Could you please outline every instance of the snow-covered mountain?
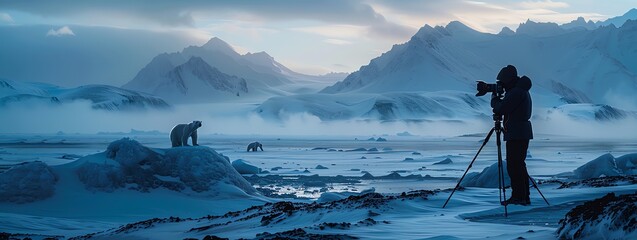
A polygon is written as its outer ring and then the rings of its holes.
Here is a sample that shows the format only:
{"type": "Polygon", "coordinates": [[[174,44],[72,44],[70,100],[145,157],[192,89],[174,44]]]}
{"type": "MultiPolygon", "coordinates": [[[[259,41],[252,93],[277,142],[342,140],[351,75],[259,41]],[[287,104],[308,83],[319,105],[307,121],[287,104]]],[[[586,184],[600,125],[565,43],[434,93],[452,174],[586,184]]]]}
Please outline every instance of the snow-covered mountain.
{"type": "Polygon", "coordinates": [[[556,111],[573,119],[601,121],[636,117],[637,99],[633,93],[637,91],[637,45],[633,44],[637,37],[637,20],[628,20],[621,26],[593,27],[592,22],[579,18],[569,24],[539,23],[527,20],[514,31],[506,27],[498,34],[478,32],[457,21],[450,22],[446,27],[424,25],[407,43],[394,45],[391,50],[374,59],[341,81],[324,89],[318,94],[277,97],[268,100],[255,110],[263,116],[279,119],[287,114],[308,113],[324,120],[348,119],[355,118],[389,120],[465,119],[469,117],[483,117],[489,114],[489,106],[478,100],[472,103],[466,102],[466,97],[477,98],[465,93],[475,92],[476,80],[495,82],[495,77],[500,69],[509,64],[515,65],[520,75],[529,76],[533,82],[532,92],[537,115],[545,119],[556,111]],[[441,96],[452,101],[439,102],[441,96]],[[453,101],[453,107],[444,106],[453,101]],[[448,94],[457,91],[465,94],[448,94]]]}
{"type": "Polygon", "coordinates": [[[191,57],[188,61],[173,68],[162,76],[158,76],[151,86],[145,86],[144,89],[150,89],[149,93],[157,96],[161,96],[168,101],[176,103],[184,102],[204,102],[216,99],[225,99],[233,97],[239,97],[249,92],[246,80],[238,77],[225,74],[207,64],[204,60],[199,57],[191,57]]]}
{"type": "Polygon", "coordinates": [[[577,17],[579,18],[568,23],[560,25],[560,27],[565,29],[582,30],[592,30],[598,27],[592,20],[587,21],[582,17],[577,17]]]}
{"type": "Polygon", "coordinates": [[[620,26],[624,24],[627,20],[633,20],[637,19],[637,9],[635,7],[628,11],[628,12],[621,16],[610,18],[604,21],[599,21],[595,23],[599,26],[607,26],[611,24],[615,25],[616,26],[620,26]]]}
{"type": "MultiPolygon", "coordinates": [[[[271,56],[265,52],[249,53],[242,55],[238,53],[227,43],[220,39],[215,37],[202,46],[191,46],[184,48],[181,52],[161,54],[157,56],[137,74],[135,78],[123,86],[123,88],[150,93],[163,97],[172,102],[180,103],[210,101],[225,99],[236,99],[237,95],[250,97],[265,98],[272,96],[287,95],[298,89],[302,89],[309,83],[321,83],[323,87],[327,84],[343,79],[335,79],[334,75],[316,76],[305,75],[293,71],[278,62],[271,56]],[[222,90],[233,93],[231,97],[221,98],[215,93],[204,95],[203,91],[210,88],[199,89],[201,92],[193,92],[173,85],[181,80],[174,73],[177,69],[184,64],[191,65],[192,58],[197,59],[196,64],[207,71],[212,68],[216,73],[210,75],[218,76],[215,81],[228,81],[233,82],[241,79],[238,87],[222,90]]],[[[211,79],[203,79],[199,76],[188,81],[192,85],[210,83],[211,79]]],[[[223,82],[216,85],[228,85],[223,82]]],[[[221,90],[215,87],[215,91],[221,90]]]]}
{"type": "Polygon", "coordinates": [[[90,101],[92,108],[115,111],[117,110],[167,109],[171,106],[160,98],[146,94],[106,85],[89,85],[68,89],[63,88],[53,85],[41,83],[32,83],[13,81],[4,79],[0,79],[0,107],[4,107],[25,102],[32,102],[50,104],[62,104],[77,101],[90,101]]]}
{"type": "Polygon", "coordinates": [[[555,24],[549,23],[537,23],[529,21],[520,25],[515,33],[505,31],[497,35],[478,32],[458,22],[451,22],[445,27],[432,27],[427,25],[419,30],[408,42],[394,46],[391,50],[374,59],[358,71],[351,74],[344,80],[322,90],[323,93],[339,93],[354,92],[377,93],[392,91],[430,91],[449,90],[472,91],[475,87],[475,80],[481,79],[493,82],[500,68],[509,64],[515,65],[520,75],[530,76],[534,83],[533,92],[543,94],[554,94],[563,100],[563,103],[586,103],[607,104],[630,109],[637,109],[637,100],[632,93],[637,92],[637,46],[633,43],[637,37],[637,21],[631,19],[619,28],[612,26],[602,27],[594,30],[568,31],[555,24]]]}

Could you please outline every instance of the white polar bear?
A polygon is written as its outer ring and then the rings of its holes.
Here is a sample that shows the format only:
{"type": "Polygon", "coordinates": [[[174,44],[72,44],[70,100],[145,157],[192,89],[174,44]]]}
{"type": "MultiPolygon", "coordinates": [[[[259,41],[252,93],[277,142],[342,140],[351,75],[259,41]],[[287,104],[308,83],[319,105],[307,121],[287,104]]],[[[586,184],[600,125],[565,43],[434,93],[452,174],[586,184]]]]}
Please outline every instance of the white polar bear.
{"type": "Polygon", "coordinates": [[[178,124],[171,130],[170,137],[172,143],[172,147],[185,146],[189,146],[187,143],[189,137],[192,137],[192,143],[194,146],[198,146],[197,141],[197,129],[202,126],[202,121],[193,121],[192,123],[186,124],[178,124]]]}

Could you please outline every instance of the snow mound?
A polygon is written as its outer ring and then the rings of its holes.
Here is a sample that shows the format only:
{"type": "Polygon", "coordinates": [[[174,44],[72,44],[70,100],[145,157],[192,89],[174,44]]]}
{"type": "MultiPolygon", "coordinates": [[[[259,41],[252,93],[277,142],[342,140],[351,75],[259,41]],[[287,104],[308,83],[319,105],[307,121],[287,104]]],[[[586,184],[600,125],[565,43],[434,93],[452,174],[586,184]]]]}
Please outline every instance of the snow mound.
{"type": "Polygon", "coordinates": [[[574,208],[566,214],[565,218],[559,221],[560,226],[557,231],[558,239],[637,239],[637,202],[637,193],[617,196],[613,193],[609,193],[604,197],[587,202],[574,208]]]}
{"type": "MultiPolygon", "coordinates": [[[[481,172],[479,173],[476,172],[468,173],[465,178],[460,185],[464,187],[475,187],[492,188],[496,188],[499,186],[498,181],[498,166],[497,162],[486,168],[481,172]]],[[[502,163],[505,185],[510,185],[510,180],[507,169],[506,160],[502,163]]]]}
{"type": "Polygon", "coordinates": [[[625,174],[628,175],[637,175],[637,153],[632,153],[634,154],[629,154],[619,157],[615,159],[617,167],[625,174]]]}
{"type": "Polygon", "coordinates": [[[97,160],[93,158],[84,158],[79,160],[76,172],[79,178],[89,190],[111,192],[117,189],[127,187],[131,189],[146,192],[160,187],[180,192],[189,189],[198,193],[207,192],[213,194],[220,190],[217,184],[224,184],[233,186],[247,193],[256,193],[255,189],[231,166],[226,157],[207,147],[180,147],[167,149],[163,151],[156,151],[146,147],[134,140],[124,138],[111,143],[105,152],[105,158],[97,160]]]}
{"type": "Polygon", "coordinates": [[[364,195],[370,193],[375,193],[375,188],[369,188],[371,189],[367,189],[360,192],[347,192],[349,191],[341,192],[326,192],[322,193],[318,199],[315,201],[318,203],[324,203],[342,200],[347,198],[351,196],[359,196],[364,195]]]}
{"type": "Polygon", "coordinates": [[[621,175],[621,171],[617,167],[615,159],[612,155],[608,153],[601,156],[579,167],[573,171],[574,175],[574,178],[580,179],[597,178],[603,176],[617,176],[621,175]]]}
{"type": "Polygon", "coordinates": [[[261,172],[261,169],[242,159],[239,159],[232,162],[232,166],[238,173],[243,174],[257,174],[261,172]]]}
{"type": "Polygon", "coordinates": [[[39,161],[20,164],[12,167],[5,172],[0,173],[0,202],[5,202],[26,203],[48,198],[54,194],[55,190],[55,184],[58,179],[49,166],[44,163],[39,161]]]}

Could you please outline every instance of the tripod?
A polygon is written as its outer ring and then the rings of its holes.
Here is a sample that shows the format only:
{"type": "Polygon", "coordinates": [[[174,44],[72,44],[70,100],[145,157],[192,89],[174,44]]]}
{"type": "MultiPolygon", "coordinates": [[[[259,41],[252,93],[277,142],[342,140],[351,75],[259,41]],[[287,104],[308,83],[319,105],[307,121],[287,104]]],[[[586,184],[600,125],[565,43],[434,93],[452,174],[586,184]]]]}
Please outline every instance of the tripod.
{"type": "MultiPolygon", "coordinates": [[[[447,204],[453,195],[460,185],[460,184],[477,158],[481,151],[488,142],[494,132],[496,133],[496,140],[498,160],[498,190],[501,204],[506,198],[506,194],[503,165],[502,162],[501,138],[502,129],[501,125],[502,121],[502,115],[493,114],[493,118],[494,122],[494,126],[489,132],[485,138],[481,146],[472,160],[464,173],[454,188],[452,192],[444,204],[442,208],[445,208],[447,204]]],[[[528,176],[530,181],[537,190],[544,200],[549,207],[550,205],[547,200],[539,189],[534,179],[528,176]]],[[[508,216],[507,205],[503,203],[504,207],[504,216],[507,217],[508,216]]]]}

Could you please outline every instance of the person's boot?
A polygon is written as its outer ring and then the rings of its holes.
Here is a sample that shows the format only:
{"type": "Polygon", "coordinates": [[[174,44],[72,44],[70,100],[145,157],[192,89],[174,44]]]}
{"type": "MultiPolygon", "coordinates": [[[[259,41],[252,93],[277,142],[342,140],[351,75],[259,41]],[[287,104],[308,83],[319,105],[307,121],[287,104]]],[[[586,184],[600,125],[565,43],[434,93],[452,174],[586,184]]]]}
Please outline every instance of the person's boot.
{"type": "Polygon", "coordinates": [[[530,199],[521,199],[512,197],[500,203],[505,206],[510,204],[519,205],[525,206],[530,205],[530,199]]]}

